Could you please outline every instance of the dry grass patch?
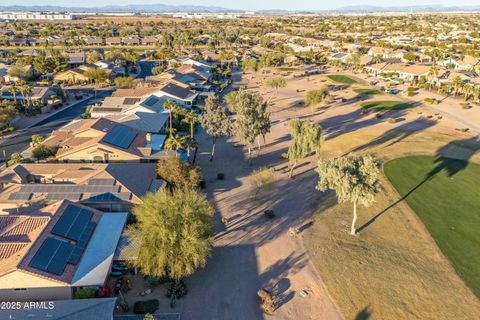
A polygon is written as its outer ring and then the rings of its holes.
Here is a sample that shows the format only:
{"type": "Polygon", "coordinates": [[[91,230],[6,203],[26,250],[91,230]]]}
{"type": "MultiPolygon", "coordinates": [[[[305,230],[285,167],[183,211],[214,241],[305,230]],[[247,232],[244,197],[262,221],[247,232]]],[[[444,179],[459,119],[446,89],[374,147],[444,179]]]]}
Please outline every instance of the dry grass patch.
{"type": "MultiPolygon", "coordinates": [[[[360,208],[358,226],[361,226],[380,213],[385,211],[355,237],[349,235],[351,208],[349,204],[336,205],[316,214],[314,225],[305,231],[304,243],[313,263],[317,269],[333,299],[343,313],[346,319],[353,319],[364,310],[371,314],[370,319],[475,319],[480,311],[480,302],[457,274],[447,259],[443,256],[428,232],[413,211],[403,201],[393,206],[400,198],[388,181],[382,178],[383,192],[378,195],[376,204],[370,208],[360,208]]],[[[431,154],[456,139],[452,137],[425,132],[408,135],[394,143],[389,140],[361,151],[373,153],[384,162],[390,159],[409,154],[431,154]]],[[[351,134],[347,134],[326,142],[323,152],[323,157],[337,156],[373,139],[381,135],[378,131],[361,130],[351,134]]],[[[458,146],[452,146],[451,150],[459,156],[467,151],[458,146]]],[[[472,159],[478,159],[478,155],[472,159]]]]}

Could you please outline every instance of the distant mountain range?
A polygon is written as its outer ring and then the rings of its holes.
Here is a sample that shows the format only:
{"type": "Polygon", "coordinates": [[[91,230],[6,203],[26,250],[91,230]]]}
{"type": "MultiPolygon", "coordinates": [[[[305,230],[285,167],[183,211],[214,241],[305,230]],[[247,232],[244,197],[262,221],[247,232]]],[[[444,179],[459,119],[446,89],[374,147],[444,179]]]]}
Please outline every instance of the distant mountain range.
{"type": "MultiPolygon", "coordinates": [[[[151,13],[180,12],[200,13],[243,12],[247,10],[235,9],[231,9],[215,6],[175,5],[155,4],[147,5],[131,4],[133,5],[118,6],[114,5],[93,7],[76,7],[54,6],[45,6],[41,5],[29,6],[16,5],[6,6],[0,6],[0,12],[60,12],[83,13],[151,13]]],[[[379,13],[398,12],[402,13],[415,12],[429,13],[448,12],[480,12],[480,5],[468,6],[453,6],[431,5],[407,6],[388,6],[384,7],[380,6],[360,5],[354,6],[347,6],[336,9],[328,10],[279,10],[273,9],[256,11],[260,13],[278,14],[299,13],[369,13],[379,13]]]]}

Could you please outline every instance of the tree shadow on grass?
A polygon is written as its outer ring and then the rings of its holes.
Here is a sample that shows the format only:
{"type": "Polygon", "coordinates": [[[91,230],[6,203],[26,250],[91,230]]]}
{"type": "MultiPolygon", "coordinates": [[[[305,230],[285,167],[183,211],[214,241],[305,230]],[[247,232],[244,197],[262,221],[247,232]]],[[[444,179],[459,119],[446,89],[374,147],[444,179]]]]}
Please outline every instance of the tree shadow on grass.
{"type": "Polygon", "coordinates": [[[455,140],[450,142],[437,150],[434,162],[435,163],[435,167],[427,173],[423,180],[415,186],[399,199],[377,214],[364,224],[357,229],[357,232],[361,232],[389,210],[406,199],[428,181],[441,172],[445,171],[448,177],[452,177],[465,169],[468,165],[470,160],[480,149],[480,141],[478,136],[467,139],[455,140]],[[450,158],[456,156],[459,158],[450,158]]]}
{"type": "Polygon", "coordinates": [[[371,317],[372,313],[372,312],[369,306],[367,306],[361,310],[355,317],[354,320],[367,320],[371,317]]]}

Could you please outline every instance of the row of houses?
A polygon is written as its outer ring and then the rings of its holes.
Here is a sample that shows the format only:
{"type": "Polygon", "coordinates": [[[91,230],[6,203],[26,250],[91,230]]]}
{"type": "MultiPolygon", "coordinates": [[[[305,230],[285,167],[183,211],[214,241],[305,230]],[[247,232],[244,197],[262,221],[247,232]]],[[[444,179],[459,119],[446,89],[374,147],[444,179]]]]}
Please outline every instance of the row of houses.
{"type": "Polygon", "coordinates": [[[142,36],[136,35],[132,35],[121,37],[110,37],[88,36],[73,37],[73,38],[61,35],[57,35],[42,37],[31,38],[27,36],[21,36],[15,35],[9,37],[7,41],[9,46],[38,46],[47,44],[52,45],[60,45],[72,42],[79,42],[89,46],[100,45],[98,46],[107,45],[157,45],[162,42],[162,35],[142,36]]]}

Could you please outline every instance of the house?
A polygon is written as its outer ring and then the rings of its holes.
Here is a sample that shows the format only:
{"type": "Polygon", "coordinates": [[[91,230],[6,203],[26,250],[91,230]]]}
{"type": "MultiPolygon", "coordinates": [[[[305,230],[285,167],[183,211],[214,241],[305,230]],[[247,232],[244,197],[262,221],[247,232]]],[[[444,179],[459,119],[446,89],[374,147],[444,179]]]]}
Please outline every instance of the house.
{"type": "Polygon", "coordinates": [[[158,88],[158,91],[155,92],[154,95],[160,98],[167,100],[172,100],[181,105],[186,106],[191,106],[195,104],[198,94],[191,90],[188,85],[180,85],[173,82],[169,82],[158,88]]]}
{"type": "Polygon", "coordinates": [[[129,35],[131,36],[124,37],[121,39],[121,43],[124,45],[140,45],[141,43],[141,39],[139,36],[135,35],[129,35]]]}
{"type": "Polygon", "coordinates": [[[66,56],[67,56],[69,60],[68,63],[71,68],[74,68],[82,65],[86,63],[86,55],[85,51],[81,51],[77,52],[66,52],[66,56]]]}
{"type": "Polygon", "coordinates": [[[57,149],[56,160],[63,162],[102,162],[106,163],[111,162],[142,162],[157,161],[165,155],[161,152],[164,145],[152,145],[153,135],[104,118],[88,119],[76,121],[58,130],[52,132],[49,138],[46,139],[43,144],[57,149]]]}
{"type": "Polygon", "coordinates": [[[25,163],[9,167],[0,174],[0,217],[5,214],[16,213],[29,213],[47,204],[51,204],[62,199],[67,199],[103,211],[130,211],[133,205],[141,203],[141,198],[149,192],[158,191],[154,186],[164,187],[164,181],[157,179],[155,163],[44,163],[25,163]],[[90,188],[95,185],[104,187],[90,188]]]}
{"type": "Polygon", "coordinates": [[[71,299],[78,288],[90,287],[95,288],[104,286],[110,271],[113,258],[128,216],[128,212],[104,212],[76,203],[66,200],[61,200],[41,208],[30,214],[11,213],[0,217],[0,300],[5,301],[46,301],[64,299],[71,299]]]}
{"type": "Polygon", "coordinates": [[[207,71],[211,71],[210,72],[213,70],[213,66],[209,63],[205,61],[192,58],[187,58],[182,61],[181,60],[181,64],[186,65],[193,65],[201,68],[207,71]]]}
{"type": "Polygon", "coordinates": [[[417,80],[424,75],[426,77],[430,74],[431,66],[427,65],[411,64],[395,63],[391,63],[385,62],[366,66],[365,65],[365,70],[370,74],[376,76],[397,77],[402,79],[406,81],[410,81],[417,80]]]}
{"type": "MultiPolygon", "coordinates": [[[[94,64],[84,64],[76,68],[68,70],[55,74],[53,78],[55,82],[67,82],[74,83],[91,81],[85,74],[86,71],[93,69],[98,69],[99,67],[94,64]]],[[[110,76],[113,70],[107,70],[107,75],[110,76]]]]}
{"type": "Polygon", "coordinates": [[[453,66],[454,70],[465,71],[471,71],[475,70],[475,68],[479,66],[480,60],[477,58],[467,55],[462,59],[458,59],[450,58],[445,60],[440,63],[439,64],[446,67],[453,66]]]}
{"type": "Polygon", "coordinates": [[[2,310],[0,308],[0,319],[34,319],[65,320],[63,319],[76,320],[92,319],[99,320],[113,320],[113,313],[115,308],[116,298],[112,297],[113,298],[95,298],[87,299],[65,300],[57,300],[48,305],[44,308],[25,308],[2,310]]]}
{"type": "Polygon", "coordinates": [[[155,45],[159,44],[162,40],[162,36],[160,35],[156,35],[152,36],[146,36],[141,39],[141,43],[144,45],[155,45]]]}
{"type": "Polygon", "coordinates": [[[103,38],[94,36],[85,36],[81,39],[83,39],[87,45],[102,45],[103,43],[103,38]]]}
{"type": "Polygon", "coordinates": [[[122,42],[120,37],[107,37],[105,40],[105,44],[110,46],[117,45],[121,45],[122,42]]]}
{"type": "Polygon", "coordinates": [[[92,108],[91,113],[92,117],[96,118],[101,117],[105,117],[111,120],[128,126],[141,131],[156,134],[161,132],[167,126],[170,114],[163,106],[166,100],[159,98],[154,95],[152,95],[146,98],[118,97],[109,97],[105,99],[101,106],[96,106],[92,108]]]}
{"type": "Polygon", "coordinates": [[[56,95],[57,94],[56,90],[52,87],[32,87],[30,96],[24,96],[19,92],[16,93],[15,96],[9,91],[10,86],[3,86],[0,91],[0,100],[6,100],[15,101],[13,100],[21,101],[25,100],[36,101],[43,105],[47,105],[48,101],[52,95],[56,95]]]}

